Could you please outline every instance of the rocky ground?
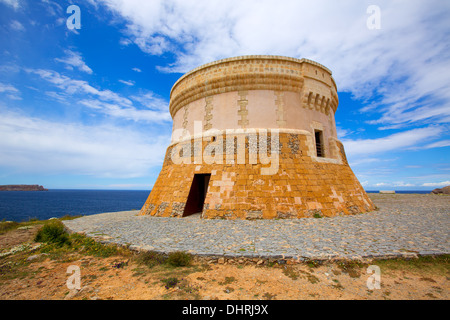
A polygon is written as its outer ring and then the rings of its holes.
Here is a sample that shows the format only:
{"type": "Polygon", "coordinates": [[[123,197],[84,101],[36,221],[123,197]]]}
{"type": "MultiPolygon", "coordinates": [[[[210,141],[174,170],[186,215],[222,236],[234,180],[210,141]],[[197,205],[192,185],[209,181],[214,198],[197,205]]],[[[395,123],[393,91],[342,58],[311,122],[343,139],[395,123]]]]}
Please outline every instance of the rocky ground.
{"type": "MultiPolygon", "coordinates": [[[[313,263],[291,264],[267,263],[260,265],[249,262],[241,264],[237,261],[222,261],[209,264],[207,260],[192,262],[190,266],[180,267],[172,267],[165,265],[157,265],[151,268],[138,262],[136,253],[126,250],[117,255],[105,258],[86,255],[75,252],[59,254],[45,254],[26,250],[1,258],[0,263],[0,299],[138,299],[261,299],[265,300],[276,299],[290,300],[309,299],[449,299],[449,264],[448,257],[407,260],[372,261],[371,264],[381,266],[380,289],[368,290],[367,281],[370,276],[367,272],[368,263],[328,263],[319,266],[313,263]],[[67,273],[68,267],[74,265],[79,266],[81,273],[81,290],[69,290],[66,283],[71,274],[67,273]],[[176,283],[171,287],[167,283],[171,280],[176,283]]],[[[1,244],[7,238],[13,237],[17,242],[34,244],[30,240],[38,227],[24,231],[16,230],[0,236],[1,244]]]]}
{"type": "MultiPolygon", "coordinates": [[[[154,263],[150,266],[140,260],[140,254],[124,248],[114,251],[106,251],[107,246],[94,244],[86,244],[68,249],[57,248],[33,241],[36,232],[42,225],[38,223],[24,226],[0,233],[0,299],[7,300],[16,299],[50,299],[54,300],[71,299],[111,299],[115,300],[142,299],[205,299],[209,300],[244,299],[266,300],[275,299],[291,300],[310,299],[354,299],[358,300],[371,299],[435,299],[448,300],[450,293],[449,255],[430,256],[408,259],[399,259],[316,263],[312,260],[294,264],[289,260],[220,259],[196,258],[187,266],[174,267],[165,263],[154,263]],[[72,274],[67,272],[68,268],[75,265],[79,267],[81,273],[80,290],[68,290],[67,281],[72,274]],[[368,289],[367,282],[372,275],[366,271],[370,264],[380,267],[380,288],[368,289]]],[[[396,203],[401,204],[400,199],[396,203]]]]}

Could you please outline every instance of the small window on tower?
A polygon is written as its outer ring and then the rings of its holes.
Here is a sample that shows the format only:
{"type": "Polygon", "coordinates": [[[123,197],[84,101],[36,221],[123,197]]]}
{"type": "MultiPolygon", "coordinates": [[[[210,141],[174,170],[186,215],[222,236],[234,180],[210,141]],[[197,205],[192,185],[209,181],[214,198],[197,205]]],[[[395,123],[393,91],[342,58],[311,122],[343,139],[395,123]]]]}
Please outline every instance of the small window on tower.
{"type": "Polygon", "coordinates": [[[316,151],[317,157],[324,157],[323,142],[323,132],[320,130],[315,130],[315,137],[316,151]]]}

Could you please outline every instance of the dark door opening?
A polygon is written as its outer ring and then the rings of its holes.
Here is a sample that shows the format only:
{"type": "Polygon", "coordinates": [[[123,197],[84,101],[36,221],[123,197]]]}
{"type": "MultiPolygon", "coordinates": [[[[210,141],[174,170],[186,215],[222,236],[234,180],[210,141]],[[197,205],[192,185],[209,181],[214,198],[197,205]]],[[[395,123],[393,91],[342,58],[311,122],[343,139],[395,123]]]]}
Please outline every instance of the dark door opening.
{"type": "Polygon", "coordinates": [[[208,188],[208,186],[211,174],[195,174],[184,210],[183,217],[185,217],[193,214],[202,212],[208,188]]]}

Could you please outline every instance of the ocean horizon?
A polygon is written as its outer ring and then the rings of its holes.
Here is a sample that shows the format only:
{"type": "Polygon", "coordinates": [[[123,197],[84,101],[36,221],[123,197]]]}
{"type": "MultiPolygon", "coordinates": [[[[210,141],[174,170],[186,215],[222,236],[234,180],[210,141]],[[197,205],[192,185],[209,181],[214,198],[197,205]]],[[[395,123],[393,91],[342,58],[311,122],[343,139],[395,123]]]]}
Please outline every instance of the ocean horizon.
{"type": "Polygon", "coordinates": [[[148,196],[151,190],[100,190],[78,189],[50,189],[47,191],[4,191],[0,192],[0,220],[21,222],[33,219],[43,220],[53,218],[59,218],[68,215],[74,216],[79,215],[89,215],[107,212],[113,212],[133,210],[140,210],[148,196]]]}
{"type": "MultiPolygon", "coordinates": [[[[4,191],[0,192],[0,221],[14,221],[21,222],[33,219],[45,220],[52,218],[59,218],[68,215],[72,216],[81,215],[89,215],[107,212],[113,212],[135,210],[140,210],[144,204],[151,190],[108,190],[86,189],[50,189],[47,191],[4,191]]],[[[413,193],[418,194],[426,194],[431,192],[431,190],[395,190],[396,193],[403,194],[413,193]]],[[[379,190],[366,190],[367,193],[379,193],[379,190]]]]}

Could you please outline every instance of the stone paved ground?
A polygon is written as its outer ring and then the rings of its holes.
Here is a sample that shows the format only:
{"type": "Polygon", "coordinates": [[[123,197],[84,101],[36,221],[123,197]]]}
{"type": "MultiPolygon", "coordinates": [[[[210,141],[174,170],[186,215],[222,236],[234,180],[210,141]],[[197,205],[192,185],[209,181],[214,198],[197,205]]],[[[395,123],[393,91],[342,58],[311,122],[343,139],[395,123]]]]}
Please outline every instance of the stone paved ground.
{"type": "Polygon", "coordinates": [[[351,216],[327,218],[307,218],[292,220],[205,220],[198,218],[168,218],[145,216],[137,216],[138,211],[132,211],[100,214],[83,217],[63,222],[73,232],[84,232],[89,236],[97,237],[106,242],[128,245],[132,248],[165,252],[184,250],[197,255],[235,257],[247,257],[311,259],[392,257],[413,255],[446,254],[450,253],[449,231],[450,227],[450,196],[424,194],[369,194],[379,210],[369,213],[351,216]]]}

